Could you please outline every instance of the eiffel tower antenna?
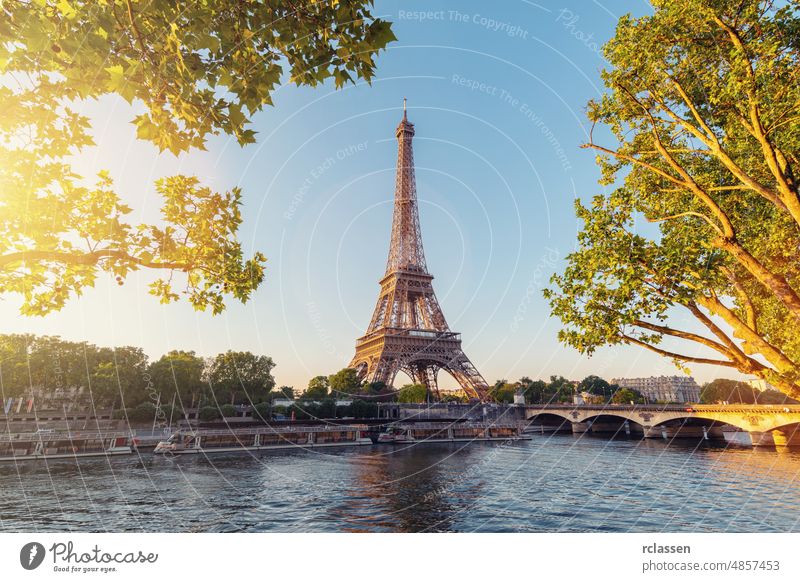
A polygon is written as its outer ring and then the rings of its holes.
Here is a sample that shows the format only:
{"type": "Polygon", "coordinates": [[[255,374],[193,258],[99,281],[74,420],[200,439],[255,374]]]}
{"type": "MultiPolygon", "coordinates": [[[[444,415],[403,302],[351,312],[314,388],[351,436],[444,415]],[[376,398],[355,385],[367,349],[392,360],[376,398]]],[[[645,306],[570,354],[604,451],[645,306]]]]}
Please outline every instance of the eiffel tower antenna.
{"type": "Polygon", "coordinates": [[[460,334],[450,331],[432,286],[433,276],[429,274],[425,260],[419,221],[412,141],[415,134],[414,125],[408,121],[406,101],[404,97],[403,117],[395,132],[398,142],[398,152],[391,239],[385,274],[380,281],[381,289],[367,332],[356,341],[356,353],[349,366],[355,369],[362,380],[392,385],[398,371],[404,371],[414,382],[426,385],[429,400],[439,400],[437,377],[439,370],[445,370],[453,376],[470,399],[489,400],[489,387],[462,350],[460,334]]]}

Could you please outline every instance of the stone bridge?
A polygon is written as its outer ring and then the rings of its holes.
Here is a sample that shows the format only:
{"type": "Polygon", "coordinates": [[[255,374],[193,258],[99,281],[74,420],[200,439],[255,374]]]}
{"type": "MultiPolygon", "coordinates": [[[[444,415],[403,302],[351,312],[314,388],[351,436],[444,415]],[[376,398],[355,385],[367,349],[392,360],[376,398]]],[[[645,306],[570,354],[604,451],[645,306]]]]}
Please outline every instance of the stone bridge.
{"type": "Polygon", "coordinates": [[[525,417],[531,424],[532,430],[551,431],[571,431],[575,433],[607,433],[638,434],[648,438],[669,438],[690,437],[723,438],[723,427],[728,426],[749,433],[752,444],[758,446],[781,445],[800,445],[800,405],[747,405],[743,404],[725,405],[558,405],[525,405],[525,417]]]}

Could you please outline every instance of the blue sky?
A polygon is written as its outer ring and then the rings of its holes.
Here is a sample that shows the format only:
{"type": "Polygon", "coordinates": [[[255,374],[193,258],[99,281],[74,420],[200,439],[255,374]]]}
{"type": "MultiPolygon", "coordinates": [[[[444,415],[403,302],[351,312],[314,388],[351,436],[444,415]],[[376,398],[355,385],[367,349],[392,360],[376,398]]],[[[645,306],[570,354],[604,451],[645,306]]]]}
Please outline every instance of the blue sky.
{"type": "MultiPolygon", "coordinates": [[[[408,97],[409,119],[416,125],[415,154],[423,238],[434,285],[451,328],[462,333],[465,351],[490,383],[499,378],[566,376],[577,380],[593,372],[605,377],[677,373],[672,363],[630,347],[605,349],[589,359],[557,343],[558,322],[550,318],[541,291],[572,249],[578,227],[572,200],[601,192],[593,153],[578,148],[587,138],[586,102],[601,92],[599,46],[612,36],[617,18],[628,11],[638,16],[650,10],[645,2],[530,2],[519,0],[489,3],[473,1],[399,2],[377,0],[374,12],[393,22],[398,41],[379,57],[377,79],[335,92],[331,85],[314,89],[283,86],[274,96],[275,105],[254,118],[259,142],[243,149],[227,138],[212,139],[207,150],[175,158],[137,140],[128,122],[135,113],[122,100],[109,98],[91,106],[99,147],[76,162],[85,173],[108,167],[127,201],[136,208],[131,220],[153,220],[159,208],[152,181],[174,173],[193,173],[220,190],[239,185],[244,191],[242,239],[248,252],[261,249],[269,259],[266,282],[247,305],[232,303],[221,316],[195,312],[185,303],[163,306],[145,292],[153,274],[141,273],[119,288],[109,276],[62,311],[39,320],[18,316],[18,298],[8,297],[0,306],[5,332],[49,333],[105,345],[141,345],[153,358],[172,348],[192,349],[205,356],[229,349],[246,349],[274,357],[277,382],[304,388],[312,375],[333,373],[347,364],[371,314],[385,266],[390,231],[396,145],[393,132],[402,114],[402,98],[408,97]]],[[[693,370],[699,380],[732,375],[729,371],[700,366],[693,370]]],[[[455,382],[442,377],[439,384],[447,388],[455,382]]]]}

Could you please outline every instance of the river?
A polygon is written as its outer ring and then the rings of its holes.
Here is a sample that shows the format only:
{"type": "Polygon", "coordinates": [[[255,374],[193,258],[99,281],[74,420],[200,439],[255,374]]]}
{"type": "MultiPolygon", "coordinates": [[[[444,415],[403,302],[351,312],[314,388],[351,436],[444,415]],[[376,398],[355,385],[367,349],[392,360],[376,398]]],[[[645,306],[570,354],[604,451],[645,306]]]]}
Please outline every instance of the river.
{"type": "Polygon", "coordinates": [[[798,530],[800,451],[736,448],[692,442],[610,439],[565,435],[535,435],[532,440],[510,443],[432,444],[270,452],[225,456],[164,458],[150,455],[69,461],[6,463],[0,465],[0,531],[93,531],[398,532],[678,532],[789,532],[798,530]]]}

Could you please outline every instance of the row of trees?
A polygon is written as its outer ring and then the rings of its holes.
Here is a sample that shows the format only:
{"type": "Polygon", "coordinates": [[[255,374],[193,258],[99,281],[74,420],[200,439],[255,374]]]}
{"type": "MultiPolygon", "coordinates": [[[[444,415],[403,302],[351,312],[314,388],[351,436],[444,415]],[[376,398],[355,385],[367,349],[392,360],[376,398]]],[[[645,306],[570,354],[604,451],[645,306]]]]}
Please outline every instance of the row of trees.
{"type": "Polygon", "coordinates": [[[797,401],[780,392],[773,390],[758,391],[751,386],[743,382],[729,379],[717,379],[704,385],[701,391],[701,403],[708,404],[724,403],[765,404],[796,404],[797,401]]]}
{"type": "MultiPolygon", "coordinates": [[[[362,382],[358,377],[356,371],[350,368],[345,368],[329,376],[317,376],[311,379],[306,390],[301,396],[305,399],[319,401],[328,398],[350,398],[357,396],[365,400],[374,402],[385,401],[394,401],[406,403],[423,403],[430,399],[425,385],[417,383],[403,385],[399,390],[380,382],[362,382]]],[[[467,400],[453,395],[445,395],[442,399],[453,401],[467,400]]]]}
{"type": "MultiPolygon", "coordinates": [[[[406,385],[399,391],[381,382],[364,382],[360,380],[355,370],[350,368],[344,368],[329,376],[318,375],[310,380],[307,389],[303,392],[302,397],[311,400],[322,400],[329,397],[336,399],[349,399],[354,396],[358,396],[365,400],[374,401],[388,401],[397,399],[404,389],[411,386],[420,386],[422,385],[406,385]]],[[[426,396],[422,395],[420,402],[424,402],[426,396]]],[[[421,386],[423,393],[426,387],[421,386]]],[[[416,388],[418,398],[419,388],[416,388]]],[[[405,398],[411,398],[407,394],[405,398]]]]}
{"type": "Polygon", "coordinates": [[[576,394],[587,393],[598,397],[598,401],[608,403],[640,403],[645,401],[638,391],[621,388],[615,384],[611,384],[598,376],[590,375],[577,384],[561,376],[553,375],[548,381],[542,380],[533,380],[528,377],[523,377],[516,382],[509,382],[505,380],[498,380],[492,388],[492,393],[497,401],[507,403],[513,402],[515,394],[520,393],[524,395],[526,403],[557,403],[572,402],[576,394]]]}
{"type": "MultiPolygon", "coordinates": [[[[644,403],[644,396],[636,390],[620,387],[592,374],[576,384],[560,376],[551,376],[549,382],[524,377],[512,384],[500,379],[494,386],[494,395],[499,402],[512,402],[515,393],[522,392],[527,403],[571,402],[575,394],[587,393],[596,397],[598,402],[619,404],[644,403]]],[[[728,379],[717,379],[703,385],[700,394],[700,402],[710,404],[718,403],[775,404],[789,404],[798,402],[776,390],[756,390],[745,382],[728,379]]]]}
{"type": "MultiPolygon", "coordinates": [[[[101,347],[84,342],[73,342],[50,336],[18,335],[0,335],[0,377],[4,397],[68,397],[79,387],[83,398],[97,407],[139,409],[134,415],[150,418],[158,402],[165,417],[179,417],[185,408],[207,408],[206,418],[235,415],[234,404],[263,405],[260,410],[266,416],[276,411],[269,406],[277,398],[295,398],[294,389],[286,386],[276,389],[272,371],[275,365],[271,358],[247,352],[230,351],[205,359],[190,351],[172,351],[151,362],[141,348],[128,346],[115,348],[101,347]]],[[[407,384],[397,390],[382,383],[362,383],[353,369],[345,368],[331,375],[312,378],[297,407],[283,412],[301,418],[309,414],[313,416],[356,416],[365,414],[364,405],[384,401],[423,404],[429,397],[423,384],[407,384]],[[359,402],[355,410],[336,410],[335,400],[347,398],[359,402]]],[[[515,395],[520,392],[528,403],[571,402],[575,394],[586,393],[597,397],[599,402],[616,403],[643,402],[642,395],[635,391],[621,388],[595,375],[590,375],[577,384],[561,376],[551,376],[548,381],[523,377],[517,381],[498,380],[490,391],[497,402],[512,403],[515,395]]],[[[783,403],[792,401],[773,391],[757,392],[745,383],[733,380],[719,379],[703,386],[700,402],[761,403],[783,403]]],[[[449,400],[464,400],[454,396],[445,396],[449,400]]]]}
{"type": "MultiPolygon", "coordinates": [[[[632,390],[622,389],[596,376],[590,376],[577,384],[561,376],[551,376],[549,381],[532,379],[524,377],[514,383],[503,379],[497,381],[489,392],[497,402],[513,403],[515,394],[522,393],[527,403],[572,402],[575,393],[585,392],[602,397],[607,402],[618,402],[623,403],[644,401],[640,393],[632,390]]],[[[320,401],[326,398],[350,398],[354,396],[373,401],[394,401],[404,403],[425,403],[429,398],[426,387],[418,383],[407,384],[398,389],[388,387],[383,383],[364,383],[359,380],[354,370],[346,368],[330,376],[317,376],[312,378],[302,398],[310,400],[320,401]]],[[[442,397],[443,401],[466,402],[466,397],[446,393],[442,397]]]]}
{"type": "Polygon", "coordinates": [[[275,381],[271,372],[275,365],[270,357],[251,353],[230,351],[208,358],[200,357],[192,351],[172,351],[151,362],[141,348],[128,346],[115,348],[101,347],[85,342],[73,342],[50,336],[18,335],[0,335],[0,378],[5,398],[37,396],[47,399],[68,398],[77,390],[96,407],[134,408],[145,403],[160,402],[166,406],[174,401],[178,407],[268,402],[277,396],[294,395],[288,386],[274,391],[275,381]]]}

